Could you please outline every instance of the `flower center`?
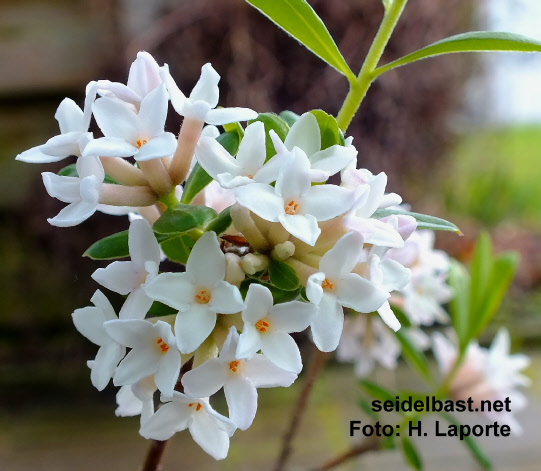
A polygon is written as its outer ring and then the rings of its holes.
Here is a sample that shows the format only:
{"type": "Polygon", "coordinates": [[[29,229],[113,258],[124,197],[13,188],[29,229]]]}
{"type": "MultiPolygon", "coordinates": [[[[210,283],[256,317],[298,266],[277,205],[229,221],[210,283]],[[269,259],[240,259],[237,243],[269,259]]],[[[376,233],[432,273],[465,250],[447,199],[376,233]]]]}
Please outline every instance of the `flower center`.
{"type": "Polygon", "coordinates": [[[323,280],[321,287],[322,285],[323,290],[332,290],[334,289],[334,285],[329,279],[325,278],[324,282],[323,280]]]}
{"type": "Polygon", "coordinates": [[[203,406],[199,403],[189,403],[189,406],[190,408],[194,406],[195,404],[196,410],[196,411],[200,411],[200,410],[202,407],[203,406]]]}
{"type": "Polygon", "coordinates": [[[240,361],[238,360],[234,360],[236,361],[231,361],[229,364],[229,368],[231,371],[236,373],[238,370],[240,361]]]}
{"type": "Polygon", "coordinates": [[[195,301],[200,304],[207,304],[210,302],[211,298],[211,293],[205,289],[199,289],[196,293],[195,297],[195,301]]]}
{"type": "Polygon", "coordinates": [[[162,338],[158,338],[156,341],[156,343],[163,354],[169,350],[169,346],[168,344],[164,342],[162,338]]]}
{"type": "Polygon", "coordinates": [[[297,203],[293,200],[291,200],[284,208],[286,214],[291,215],[295,215],[299,205],[298,203],[297,203]]]}
{"type": "Polygon", "coordinates": [[[137,148],[141,148],[143,145],[147,144],[148,140],[144,139],[140,139],[136,141],[136,146],[137,148]]]}
{"type": "Polygon", "coordinates": [[[260,319],[260,320],[256,322],[255,327],[260,333],[264,333],[268,331],[270,327],[270,323],[269,323],[267,318],[263,318],[265,319],[260,319]]]}

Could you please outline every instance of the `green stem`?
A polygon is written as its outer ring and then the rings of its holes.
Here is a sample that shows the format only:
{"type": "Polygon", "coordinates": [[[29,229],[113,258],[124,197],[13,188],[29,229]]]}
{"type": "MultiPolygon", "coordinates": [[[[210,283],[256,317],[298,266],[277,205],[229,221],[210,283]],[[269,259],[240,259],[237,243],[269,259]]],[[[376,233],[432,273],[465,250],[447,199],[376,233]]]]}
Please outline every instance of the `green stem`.
{"type": "Polygon", "coordinates": [[[368,52],[362,67],[355,81],[350,81],[350,90],[337,116],[337,121],[341,130],[345,132],[357,111],[371,84],[375,80],[376,76],[374,72],[380,60],[386,46],[392,34],[408,0],[393,0],[391,5],[386,11],[383,20],[368,52]]]}
{"type": "Polygon", "coordinates": [[[178,199],[176,197],[175,192],[175,188],[173,188],[173,190],[168,194],[161,197],[160,198],[160,202],[164,204],[168,209],[176,207],[179,203],[178,199]]]}

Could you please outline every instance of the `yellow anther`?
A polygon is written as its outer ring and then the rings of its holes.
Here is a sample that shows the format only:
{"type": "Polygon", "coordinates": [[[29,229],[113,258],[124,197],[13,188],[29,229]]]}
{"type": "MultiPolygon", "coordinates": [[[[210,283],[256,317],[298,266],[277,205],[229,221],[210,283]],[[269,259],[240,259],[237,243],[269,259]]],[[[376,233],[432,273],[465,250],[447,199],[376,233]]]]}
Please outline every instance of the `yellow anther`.
{"type": "Polygon", "coordinates": [[[288,203],[287,203],[284,209],[286,214],[291,215],[295,215],[299,205],[298,203],[297,203],[293,200],[292,200],[288,203]]]}
{"type": "Polygon", "coordinates": [[[229,363],[229,369],[234,372],[236,373],[238,370],[239,365],[240,361],[236,360],[229,363]]]}
{"type": "Polygon", "coordinates": [[[256,329],[260,332],[263,333],[267,332],[270,326],[270,324],[267,319],[262,319],[258,321],[257,321],[255,325],[256,329]]]}
{"type": "Polygon", "coordinates": [[[202,290],[198,290],[195,296],[195,301],[200,304],[207,304],[210,302],[211,298],[211,293],[204,289],[200,289],[202,290]]]}
{"type": "Polygon", "coordinates": [[[333,290],[334,288],[333,282],[332,284],[329,279],[325,278],[325,279],[321,285],[324,290],[333,290]]]}

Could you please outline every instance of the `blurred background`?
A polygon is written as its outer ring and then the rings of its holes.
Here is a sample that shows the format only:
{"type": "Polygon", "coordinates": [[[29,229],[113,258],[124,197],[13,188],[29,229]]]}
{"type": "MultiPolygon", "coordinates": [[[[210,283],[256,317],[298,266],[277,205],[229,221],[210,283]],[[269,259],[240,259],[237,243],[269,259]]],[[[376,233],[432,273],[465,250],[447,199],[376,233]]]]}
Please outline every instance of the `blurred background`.
{"type": "MultiPolygon", "coordinates": [[[[41,167],[14,161],[15,155],[58,134],[53,112],[66,95],[82,105],[85,84],[99,78],[123,82],[138,50],[148,50],[160,64],[166,62],[182,90],[191,90],[204,63],[210,61],[222,77],[220,104],[277,112],[287,109],[300,113],[316,107],[336,114],[348,88],[345,80],[241,0],[3,0],[0,5],[0,322],[0,470],[136,470],[141,463],[147,444],[137,435],[138,419],[115,419],[114,387],[98,394],[90,384],[86,361],[94,356],[96,348],[74,331],[70,313],[87,304],[97,286],[89,276],[100,264],[80,257],[86,248],[101,237],[128,227],[127,220],[99,214],[76,228],[58,229],[46,223],[63,205],[46,194],[39,173],[61,169],[66,162],[41,167]]],[[[540,356],[541,318],[541,164],[541,55],[492,54],[438,57],[389,72],[374,84],[348,132],[359,151],[359,166],[390,175],[388,189],[399,193],[415,210],[450,219],[462,229],[464,237],[438,233],[438,246],[466,263],[479,230],[488,229],[498,251],[513,249],[522,254],[518,276],[488,335],[504,324],[511,330],[514,347],[532,355],[530,406],[519,418],[526,428],[522,439],[481,440],[501,470],[535,470],[541,455],[536,445],[541,417],[540,356]]],[[[446,36],[476,29],[512,31],[540,39],[541,5],[535,0],[411,0],[383,58],[387,62],[446,36]]],[[[165,469],[251,470],[271,468],[298,386],[285,390],[261,391],[258,417],[249,432],[236,434],[227,461],[215,464],[184,433],[174,439],[167,453],[165,469]]],[[[328,373],[320,378],[297,444],[292,469],[306,469],[349,447],[349,421],[361,417],[356,405],[358,390],[349,365],[331,365],[328,373]]],[[[309,1],[324,20],[353,70],[358,70],[381,18],[382,8],[380,0],[309,1]]],[[[466,450],[450,438],[419,441],[428,469],[476,469],[466,450]]],[[[364,459],[366,469],[406,469],[397,453],[386,453],[364,459]]],[[[406,366],[396,372],[378,371],[377,379],[399,385],[416,386],[406,366]]],[[[361,469],[354,461],[338,469],[361,469]]],[[[176,131],[179,122],[171,122],[170,130],[176,131]]]]}

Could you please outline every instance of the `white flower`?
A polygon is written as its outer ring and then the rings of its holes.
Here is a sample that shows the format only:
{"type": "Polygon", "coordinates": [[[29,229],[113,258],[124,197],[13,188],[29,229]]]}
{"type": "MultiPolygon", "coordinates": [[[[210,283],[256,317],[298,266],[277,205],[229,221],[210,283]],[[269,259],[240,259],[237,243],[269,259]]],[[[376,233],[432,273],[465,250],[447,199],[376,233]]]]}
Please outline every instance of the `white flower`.
{"type": "Polygon", "coordinates": [[[273,166],[273,171],[269,172],[265,163],[266,154],[265,139],[265,128],[263,122],[254,122],[247,127],[235,159],[212,137],[201,137],[196,148],[195,155],[201,166],[224,188],[231,188],[256,182],[261,183],[270,183],[276,180],[279,168],[273,166]]]}
{"type": "Polygon", "coordinates": [[[163,441],[169,439],[174,433],[182,431],[188,428],[195,442],[207,453],[218,460],[224,459],[227,455],[229,447],[229,439],[235,431],[235,426],[229,419],[214,411],[206,399],[194,399],[175,391],[170,399],[162,396],[162,401],[170,401],[165,404],[148,420],[142,426],[139,432],[145,438],[163,441]]]}
{"type": "Polygon", "coordinates": [[[226,270],[225,256],[219,246],[215,232],[206,232],[195,244],[187,261],[185,273],[164,273],[159,275],[145,287],[147,295],[172,307],[179,310],[175,324],[175,331],[178,347],[182,353],[192,353],[210,335],[215,326],[217,313],[226,314],[233,314],[241,311],[244,305],[238,288],[224,281],[226,270]]]}
{"type": "Polygon", "coordinates": [[[49,195],[62,201],[69,204],[63,209],[53,218],[48,219],[49,223],[55,226],[64,227],[74,226],[82,222],[92,216],[97,209],[99,201],[101,183],[103,182],[105,175],[103,167],[97,157],[81,157],[76,161],[76,166],[78,177],[60,176],[50,172],[43,172],[42,176],[45,187],[49,195]]]}
{"type": "Polygon", "coordinates": [[[171,156],[175,151],[177,143],[175,136],[171,133],[164,132],[168,103],[168,96],[164,85],[160,85],[145,96],[141,102],[139,113],[135,112],[131,106],[113,98],[105,97],[96,100],[92,107],[95,118],[105,137],[94,140],[87,145],[83,153],[84,156],[91,155],[106,157],[128,157],[133,156],[138,161],[142,161],[171,156]]]}
{"type": "Polygon", "coordinates": [[[235,193],[238,203],[252,211],[263,219],[273,222],[280,222],[285,229],[291,234],[309,245],[313,246],[321,232],[317,222],[331,219],[349,210],[354,201],[353,191],[333,185],[311,185],[310,170],[310,163],[303,151],[295,147],[290,158],[277,178],[275,187],[261,183],[255,183],[235,188],[235,193]]]}
{"type": "MultiPolygon", "coordinates": [[[[474,406],[479,408],[482,400],[494,401],[498,400],[503,401],[508,397],[511,401],[510,408],[514,413],[524,408],[527,401],[524,395],[517,390],[517,386],[526,386],[530,383],[530,379],[519,372],[530,364],[529,358],[521,354],[510,355],[510,340],[508,330],[501,328],[494,339],[490,349],[481,348],[477,343],[472,343],[468,346],[464,359],[451,384],[450,394],[455,400],[473,398],[474,406]]],[[[457,348],[450,340],[439,333],[434,333],[433,338],[433,346],[435,356],[442,374],[446,376],[453,367],[457,357],[457,348]]],[[[491,420],[496,420],[510,426],[513,432],[520,434],[522,430],[512,413],[505,411],[500,412],[492,411],[483,413],[491,420]]]]}
{"type": "Polygon", "coordinates": [[[115,411],[115,415],[121,417],[129,417],[138,415],[142,416],[140,420],[142,424],[154,414],[154,394],[157,389],[152,375],[131,385],[125,385],[120,388],[116,396],[116,401],[118,406],[115,411]]]}
{"type": "Polygon", "coordinates": [[[273,305],[273,298],[269,289],[261,285],[253,283],[249,288],[246,298],[246,306],[242,313],[242,318],[244,322],[244,327],[239,340],[236,355],[236,359],[251,359],[259,350],[273,363],[284,370],[298,374],[302,368],[302,362],[298,346],[289,334],[293,332],[300,332],[306,329],[314,316],[314,306],[308,303],[294,301],[273,305]]]}
{"type": "Polygon", "coordinates": [[[113,382],[116,386],[131,385],[150,375],[154,375],[155,384],[163,394],[171,396],[179,375],[181,364],[181,356],[176,347],[176,342],[170,325],[162,321],[158,321],[154,324],[144,320],[114,320],[106,323],[105,328],[108,335],[117,342],[132,349],[120,363],[113,378],[113,382]]]}
{"type": "Polygon", "coordinates": [[[186,394],[193,397],[207,397],[214,394],[223,387],[229,410],[229,418],[236,426],[242,430],[249,428],[255,417],[257,409],[257,387],[265,387],[290,386],[298,376],[278,367],[263,355],[257,354],[251,358],[245,360],[236,358],[236,353],[239,336],[234,326],[230,330],[218,358],[210,359],[198,367],[184,374],[182,382],[186,394]]]}
{"type": "Polygon", "coordinates": [[[163,81],[166,85],[171,99],[171,103],[177,113],[191,119],[215,125],[221,125],[229,123],[254,119],[258,116],[255,111],[245,108],[225,108],[215,109],[218,103],[219,97],[218,83],[220,79],[220,75],[216,72],[210,63],[206,63],[201,70],[201,75],[198,81],[194,87],[189,97],[185,96],[176,84],[170,74],[168,65],[166,63],[160,70],[161,76],[163,81]]]}
{"type": "Polygon", "coordinates": [[[123,295],[129,295],[118,314],[120,319],[143,319],[153,303],[152,299],[144,292],[144,286],[157,276],[161,257],[160,248],[149,223],[144,219],[135,219],[130,223],[128,243],[131,261],[116,261],[104,268],[98,269],[92,274],[92,278],[106,288],[123,295]]]}
{"type": "Polygon", "coordinates": [[[338,345],[342,331],[344,319],[343,306],[353,309],[358,312],[368,313],[376,310],[384,303],[389,296],[387,292],[370,281],[363,278],[359,275],[351,272],[355,267],[363,246],[363,239],[358,233],[352,232],[342,237],[320,260],[319,271],[308,278],[306,289],[308,299],[318,307],[319,311],[311,325],[314,342],[319,349],[326,352],[335,350],[338,345]]]}
{"type": "Polygon", "coordinates": [[[117,319],[113,308],[107,298],[101,291],[97,290],[92,297],[91,300],[95,307],[87,307],[75,310],[72,315],[73,321],[76,328],[80,333],[92,342],[100,347],[94,360],[87,363],[91,369],[91,381],[95,388],[101,391],[106,387],[112,377],[119,362],[125,354],[125,348],[109,337],[106,332],[104,326],[104,322],[117,319]]]}
{"type": "Polygon", "coordinates": [[[204,205],[210,207],[219,213],[228,207],[232,206],[236,201],[234,191],[231,189],[222,188],[217,181],[213,180],[202,190],[204,201],[204,205]]]}

